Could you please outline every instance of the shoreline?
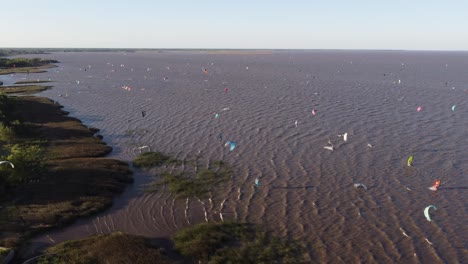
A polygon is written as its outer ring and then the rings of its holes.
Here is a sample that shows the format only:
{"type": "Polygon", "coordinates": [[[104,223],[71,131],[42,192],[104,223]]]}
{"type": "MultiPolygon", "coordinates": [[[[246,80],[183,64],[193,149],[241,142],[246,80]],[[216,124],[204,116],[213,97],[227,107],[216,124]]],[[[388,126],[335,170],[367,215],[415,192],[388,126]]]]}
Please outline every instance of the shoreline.
{"type": "MultiPolygon", "coordinates": [[[[132,173],[128,163],[123,161],[105,157],[112,151],[112,147],[106,145],[101,136],[97,135],[98,129],[85,126],[79,119],[68,116],[68,112],[62,110],[62,106],[47,97],[29,96],[8,96],[15,106],[14,111],[10,113],[13,120],[19,120],[20,125],[15,125],[15,129],[20,127],[22,133],[15,135],[15,139],[5,143],[1,154],[7,154],[11,147],[27,144],[37,146],[42,149],[45,171],[18,185],[11,185],[0,199],[0,216],[1,230],[0,245],[19,252],[15,259],[24,257],[21,250],[31,238],[45,231],[72,224],[76,220],[102,212],[111,206],[115,196],[121,194],[128,184],[133,182],[132,173]]],[[[8,93],[28,92],[32,93],[50,88],[51,86],[43,86],[29,85],[0,88],[15,89],[8,93]]],[[[15,72],[23,72],[24,69],[16,68],[15,72]]],[[[58,67],[54,65],[45,68],[58,67]]]]}

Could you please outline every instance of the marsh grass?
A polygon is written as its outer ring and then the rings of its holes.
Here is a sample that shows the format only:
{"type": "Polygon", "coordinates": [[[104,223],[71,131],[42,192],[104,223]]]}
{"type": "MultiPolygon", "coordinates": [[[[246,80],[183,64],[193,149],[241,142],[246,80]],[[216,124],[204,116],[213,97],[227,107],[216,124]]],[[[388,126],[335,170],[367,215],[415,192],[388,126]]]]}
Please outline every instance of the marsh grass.
{"type": "Polygon", "coordinates": [[[196,161],[187,162],[196,169],[193,172],[183,172],[173,173],[165,171],[161,173],[159,179],[153,182],[148,186],[147,191],[152,192],[158,191],[160,187],[165,185],[168,186],[170,192],[178,199],[195,198],[201,199],[206,198],[209,193],[215,193],[226,182],[232,177],[232,169],[222,161],[214,161],[212,168],[197,169],[199,167],[196,163],[196,161]]]}
{"type": "Polygon", "coordinates": [[[52,82],[49,80],[42,80],[38,79],[36,80],[30,80],[18,81],[14,83],[17,84],[24,84],[39,83],[43,83],[52,82]]]}
{"type": "Polygon", "coordinates": [[[47,90],[48,89],[52,87],[53,86],[35,85],[20,85],[18,86],[0,86],[0,92],[3,92],[7,94],[20,93],[24,93],[29,94],[47,90]]]}
{"type": "Polygon", "coordinates": [[[132,263],[136,264],[157,263],[165,264],[166,263],[177,263],[171,261],[163,249],[153,246],[148,239],[139,236],[124,234],[120,232],[110,234],[94,236],[80,240],[69,241],[61,243],[46,250],[45,254],[54,254],[42,257],[36,262],[40,264],[53,263],[63,263],[86,264],[104,263],[121,264],[132,263]]]}
{"type": "Polygon", "coordinates": [[[182,254],[191,258],[195,262],[199,261],[203,263],[244,263],[248,264],[269,263],[307,263],[304,258],[305,248],[293,240],[280,239],[271,235],[257,226],[239,223],[202,223],[179,231],[174,237],[175,248],[182,254]]]}
{"type": "Polygon", "coordinates": [[[47,72],[47,69],[58,67],[55,65],[49,64],[47,65],[38,66],[26,67],[18,67],[6,68],[0,69],[0,75],[16,73],[40,73],[47,72]]]}
{"type": "Polygon", "coordinates": [[[32,235],[47,228],[62,226],[73,222],[76,218],[90,215],[109,207],[112,203],[112,197],[117,193],[122,192],[126,185],[133,180],[127,163],[102,157],[112,150],[94,134],[97,130],[86,127],[77,119],[68,116],[61,110],[61,106],[46,98],[28,96],[16,97],[14,111],[8,113],[12,120],[19,120],[11,126],[16,133],[11,140],[0,149],[1,155],[8,156],[14,145],[38,146],[41,150],[41,165],[45,169],[26,181],[18,182],[3,191],[0,196],[0,246],[14,247],[32,235]]]}
{"type": "Polygon", "coordinates": [[[133,166],[137,167],[141,167],[145,168],[159,166],[167,162],[176,162],[176,160],[175,159],[165,155],[160,152],[146,152],[144,153],[143,153],[138,156],[133,161],[133,166]]]}

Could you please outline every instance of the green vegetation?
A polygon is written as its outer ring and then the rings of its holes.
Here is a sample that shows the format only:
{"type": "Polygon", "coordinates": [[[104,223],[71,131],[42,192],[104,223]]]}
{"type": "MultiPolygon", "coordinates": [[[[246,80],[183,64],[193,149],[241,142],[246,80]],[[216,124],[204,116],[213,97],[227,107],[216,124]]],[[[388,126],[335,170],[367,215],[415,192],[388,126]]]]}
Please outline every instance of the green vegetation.
{"type": "Polygon", "coordinates": [[[38,263],[44,264],[53,263],[77,263],[81,264],[102,263],[207,263],[211,264],[226,263],[266,264],[275,263],[307,263],[305,256],[305,248],[296,241],[277,238],[257,226],[238,223],[203,223],[179,231],[173,238],[173,242],[176,252],[173,252],[171,248],[164,248],[163,243],[167,247],[171,241],[162,241],[160,246],[150,244],[148,239],[139,236],[124,234],[120,232],[104,235],[98,235],[79,240],[63,242],[47,249],[43,254],[50,254],[39,258],[38,263]]]}
{"type": "Polygon", "coordinates": [[[53,63],[57,63],[59,61],[54,60],[50,60],[38,58],[16,58],[12,59],[4,58],[0,58],[0,68],[8,68],[19,67],[17,68],[26,67],[33,67],[42,66],[53,63]]]}
{"type": "Polygon", "coordinates": [[[4,125],[0,123],[0,142],[11,142],[15,139],[16,135],[13,129],[13,128],[4,125]]]}
{"type": "Polygon", "coordinates": [[[15,48],[8,49],[2,48],[4,49],[0,49],[0,57],[11,56],[23,54],[44,54],[46,53],[44,49],[37,49],[25,48],[21,49],[15,48]]]}
{"type": "Polygon", "coordinates": [[[45,166],[42,160],[42,153],[43,151],[41,147],[37,145],[26,145],[14,144],[9,151],[10,153],[7,157],[3,156],[0,157],[1,160],[8,160],[16,166],[14,169],[9,166],[4,166],[0,167],[0,190],[14,187],[26,183],[40,175],[45,171],[45,166]]]}
{"type": "Polygon", "coordinates": [[[174,194],[176,198],[182,199],[189,198],[197,198],[201,199],[206,197],[209,192],[215,192],[219,187],[221,185],[231,178],[232,173],[232,169],[221,161],[214,161],[214,168],[202,169],[195,173],[181,172],[177,174],[166,172],[161,173],[162,180],[153,182],[149,186],[148,191],[151,192],[156,191],[161,185],[168,185],[170,192],[174,194]]]}
{"type": "Polygon", "coordinates": [[[160,166],[165,163],[170,161],[171,162],[175,162],[175,159],[174,159],[169,156],[163,155],[162,153],[158,152],[147,152],[140,154],[138,157],[133,160],[133,165],[136,167],[149,167],[160,166]]]}
{"type": "Polygon", "coordinates": [[[110,206],[114,195],[122,191],[128,183],[132,182],[131,173],[127,163],[102,157],[110,152],[111,148],[95,135],[96,130],[83,126],[79,120],[68,116],[61,110],[61,106],[46,98],[28,96],[10,97],[0,93],[0,140],[3,144],[0,150],[0,159],[12,162],[16,168],[12,168],[6,164],[0,165],[0,235],[0,246],[14,247],[35,233],[47,228],[62,226],[71,222],[77,218],[95,213],[110,206]]]}
{"type": "Polygon", "coordinates": [[[50,88],[52,86],[34,85],[23,85],[19,86],[0,86],[0,92],[7,93],[5,94],[20,93],[26,93],[31,94],[29,93],[34,93],[46,90],[50,88]]]}
{"type": "Polygon", "coordinates": [[[37,58],[16,58],[12,59],[4,58],[0,58],[0,74],[23,73],[36,73],[45,72],[47,68],[57,67],[54,65],[51,64],[59,61],[53,60],[49,60],[37,58]]]}
{"type": "Polygon", "coordinates": [[[7,257],[11,250],[12,249],[0,247],[0,263],[4,263],[5,262],[7,257]]]}
{"type": "Polygon", "coordinates": [[[306,263],[303,255],[304,249],[297,242],[282,240],[272,236],[254,226],[250,226],[246,224],[232,223],[202,223],[178,232],[174,237],[175,248],[182,254],[195,260],[204,263],[247,263],[258,264],[263,263],[267,264],[272,263],[306,263]]]}
{"type": "Polygon", "coordinates": [[[58,67],[54,65],[42,65],[44,66],[28,67],[20,67],[0,69],[0,75],[4,74],[21,73],[40,73],[47,72],[46,69],[51,68],[58,67]]]}
{"type": "Polygon", "coordinates": [[[48,249],[44,254],[54,254],[39,258],[37,264],[47,264],[52,263],[57,264],[61,263],[66,264],[105,264],[109,263],[116,264],[123,264],[132,263],[136,264],[157,263],[173,263],[165,253],[164,249],[158,248],[150,244],[149,240],[139,236],[129,235],[118,232],[110,234],[94,236],[86,239],[64,242],[48,249]]]}
{"type": "Polygon", "coordinates": [[[49,80],[42,80],[38,79],[36,80],[28,80],[15,82],[15,84],[25,84],[38,83],[42,83],[51,82],[49,78],[49,80]]]}

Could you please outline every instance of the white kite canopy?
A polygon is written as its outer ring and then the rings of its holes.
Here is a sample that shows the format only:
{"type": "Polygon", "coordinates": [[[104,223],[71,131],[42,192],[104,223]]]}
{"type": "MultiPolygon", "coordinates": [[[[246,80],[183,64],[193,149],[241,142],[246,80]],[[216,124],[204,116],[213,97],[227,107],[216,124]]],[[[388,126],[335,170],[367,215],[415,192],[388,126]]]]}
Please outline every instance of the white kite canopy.
{"type": "Polygon", "coordinates": [[[344,133],[343,137],[344,141],[347,141],[348,133],[344,133]]]}
{"type": "Polygon", "coordinates": [[[14,166],[11,162],[7,161],[0,161],[0,165],[3,164],[10,164],[11,167],[14,168],[14,166]]]}
{"type": "Polygon", "coordinates": [[[432,205],[427,206],[424,210],[424,214],[427,220],[430,221],[431,221],[431,220],[429,213],[429,209],[431,208],[435,208],[433,209],[437,210],[436,206],[432,205]]]}
{"type": "Polygon", "coordinates": [[[331,146],[326,146],[323,148],[333,151],[334,149],[334,148],[331,144],[331,146]]]}
{"type": "Polygon", "coordinates": [[[366,190],[367,190],[367,186],[363,185],[365,184],[359,183],[355,183],[354,186],[356,188],[362,188],[366,190]]]}

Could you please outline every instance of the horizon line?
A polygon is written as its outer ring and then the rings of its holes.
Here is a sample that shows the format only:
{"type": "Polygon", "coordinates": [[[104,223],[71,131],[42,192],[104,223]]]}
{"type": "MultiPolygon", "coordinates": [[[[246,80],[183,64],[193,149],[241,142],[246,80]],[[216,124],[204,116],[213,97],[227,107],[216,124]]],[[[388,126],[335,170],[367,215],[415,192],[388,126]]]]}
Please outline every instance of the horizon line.
{"type": "Polygon", "coordinates": [[[424,51],[447,52],[467,52],[468,50],[454,50],[432,49],[391,49],[353,48],[348,49],[342,48],[126,48],[122,47],[118,48],[100,47],[0,47],[0,50],[5,49],[21,50],[22,49],[34,49],[57,50],[96,50],[135,51],[173,51],[171,50],[180,51],[205,51],[216,50],[214,51],[228,50],[237,51],[235,50],[250,51],[256,51],[260,50],[265,51],[424,51]]]}

